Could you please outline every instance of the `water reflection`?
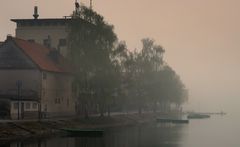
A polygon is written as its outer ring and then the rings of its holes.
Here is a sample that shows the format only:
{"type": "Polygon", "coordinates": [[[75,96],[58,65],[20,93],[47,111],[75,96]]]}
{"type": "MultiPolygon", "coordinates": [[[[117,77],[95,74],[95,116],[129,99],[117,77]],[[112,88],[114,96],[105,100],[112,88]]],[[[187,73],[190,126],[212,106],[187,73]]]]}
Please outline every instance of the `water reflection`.
{"type": "Polygon", "coordinates": [[[34,141],[25,141],[13,143],[5,146],[8,147],[63,147],[157,147],[161,146],[168,147],[180,147],[182,132],[181,130],[187,126],[183,125],[174,125],[154,124],[149,125],[142,125],[131,127],[126,127],[114,129],[110,129],[106,131],[103,137],[80,137],[76,138],[70,137],[62,137],[47,139],[41,139],[34,141]]]}
{"type": "Polygon", "coordinates": [[[42,139],[31,141],[31,140],[19,142],[12,143],[8,146],[11,147],[75,147],[75,139],[73,138],[54,138],[52,139],[42,139]]]}

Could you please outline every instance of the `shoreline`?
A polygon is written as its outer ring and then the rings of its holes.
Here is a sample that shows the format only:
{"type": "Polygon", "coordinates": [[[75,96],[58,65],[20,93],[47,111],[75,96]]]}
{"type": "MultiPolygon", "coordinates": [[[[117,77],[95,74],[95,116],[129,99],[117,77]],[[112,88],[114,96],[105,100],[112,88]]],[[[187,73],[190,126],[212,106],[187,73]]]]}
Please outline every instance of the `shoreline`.
{"type": "Polygon", "coordinates": [[[121,114],[108,117],[109,116],[102,117],[96,116],[88,118],[90,119],[79,118],[52,120],[37,121],[15,122],[4,122],[0,123],[0,144],[3,143],[7,143],[17,141],[27,140],[28,139],[35,138],[35,139],[48,137],[55,136],[60,136],[66,134],[60,129],[67,128],[90,129],[104,129],[128,126],[147,123],[153,122],[157,119],[156,118],[160,116],[158,113],[154,114],[155,113],[145,113],[140,115],[138,114],[121,114]]]}

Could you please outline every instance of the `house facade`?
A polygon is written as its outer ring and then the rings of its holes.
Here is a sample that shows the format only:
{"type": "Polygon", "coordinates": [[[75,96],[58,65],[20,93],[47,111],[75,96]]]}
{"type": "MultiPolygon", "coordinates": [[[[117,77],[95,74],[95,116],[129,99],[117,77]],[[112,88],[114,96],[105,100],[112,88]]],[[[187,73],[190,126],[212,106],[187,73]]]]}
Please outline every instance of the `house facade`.
{"type": "Polygon", "coordinates": [[[34,7],[34,14],[32,19],[11,19],[16,25],[16,37],[8,36],[4,42],[0,42],[0,118],[22,119],[29,118],[39,118],[62,117],[75,115],[76,104],[76,100],[73,94],[72,86],[73,78],[71,71],[68,64],[65,59],[68,52],[67,44],[68,30],[68,26],[71,21],[70,17],[46,19],[39,18],[37,7],[34,7]]]}
{"type": "Polygon", "coordinates": [[[0,47],[0,102],[8,104],[4,110],[0,110],[0,116],[2,114],[13,119],[33,118],[42,117],[59,117],[75,115],[75,100],[72,93],[72,82],[73,78],[69,68],[63,57],[56,49],[48,48],[40,44],[25,40],[11,37],[9,36],[6,40],[0,47]]]}

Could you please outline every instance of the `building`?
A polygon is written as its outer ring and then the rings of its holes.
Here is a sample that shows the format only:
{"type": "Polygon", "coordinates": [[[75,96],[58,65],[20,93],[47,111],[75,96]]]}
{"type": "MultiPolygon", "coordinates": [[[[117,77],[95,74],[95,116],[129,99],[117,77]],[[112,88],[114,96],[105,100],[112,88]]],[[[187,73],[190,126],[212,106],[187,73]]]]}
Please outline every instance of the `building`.
{"type": "Polygon", "coordinates": [[[73,78],[69,67],[63,56],[59,52],[58,50],[44,46],[34,42],[8,36],[5,42],[0,47],[0,103],[6,107],[0,107],[0,115],[14,119],[23,118],[49,117],[70,116],[75,114],[75,100],[72,93],[72,82],[73,78]]]}
{"type": "Polygon", "coordinates": [[[11,21],[15,22],[17,27],[16,28],[16,37],[19,38],[33,42],[34,42],[53,48],[57,49],[64,56],[66,56],[67,52],[67,44],[68,26],[71,20],[71,18],[67,17],[62,18],[44,19],[39,19],[38,16],[37,6],[34,9],[34,18],[32,19],[11,19],[11,21]]]}
{"type": "Polygon", "coordinates": [[[0,42],[0,117],[16,119],[44,117],[59,117],[75,115],[76,101],[72,92],[72,83],[73,77],[65,58],[68,52],[67,48],[68,26],[72,20],[70,17],[47,19],[39,19],[38,8],[34,7],[33,19],[12,19],[10,20],[16,23],[16,37],[8,36],[5,42],[0,42]]]}

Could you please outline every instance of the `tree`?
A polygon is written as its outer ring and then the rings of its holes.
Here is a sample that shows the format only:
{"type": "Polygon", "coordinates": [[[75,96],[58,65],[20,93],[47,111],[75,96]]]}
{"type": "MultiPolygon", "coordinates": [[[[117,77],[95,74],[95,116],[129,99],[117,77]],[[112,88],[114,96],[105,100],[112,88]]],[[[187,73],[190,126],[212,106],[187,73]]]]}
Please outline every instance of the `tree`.
{"type": "Polygon", "coordinates": [[[131,101],[134,101],[136,105],[135,105],[141,115],[143,107],[151,107],[155,113],[158,104],[162,104],[165,111],[167,110],[167,105],[171,103],[176,103],[179,107],[186,99],[187,95],[187,91],[184,85],[178,76],[172,68],[165,63],[163,59],[163,55],[165,51],[160,45],[155,44],[154,40],[147,38],[142,39],[142,49],[137,51],[136,49],[134,52],[129,52],[126,54],[127,56],[124,61],[124,67],[126,83],[126,88],[128,92],[128,96],[131,101]]]}
{"type": "Polygon", "coordinates": [[[165,51],[161,46],[156,44],[154,40],[148,38],[142,39],[142,49],[131,52],[128,50],[125,42],[118,42],[117,35],[113,32],[114,27],[106,22],[103,17],[92,10],[84,6],[80,6],[79,10],[74,13],[73,18],[69,27],[69,32],[68,43],[69,47],[68,58],[73,66],[74,80],[73,85],[75,94],[78,99],[79,105],[87,118],[90,112],[100,112],[102,117],[106,111],[110,117],[110,112],[114,105],[119,108],[125,106],[139,111],[140,115],[143,108],[151,106],[154,112],[157,110],[157,104],[162,103],[162,104],[173,103],[180,105],[187,99],[187,91],[179,76],[164,62],[163,55],[165,51]]]}
{"type": "Polygon", "coordinates": [[[110,96],[113,90],[109,88],[113,86],[114,82],[108,81],[108,77],[114,76],[113,67],[111,56],[115,45],[117,41],[117,37],[113,30],[113,26],[108,24],[103,17],[90,9],[84,6],[80,6],[80,11],[74,15],[71,23],[69,26],[69,34],[68,41],[70,49],[68,53],[68,58],[71,62],[73,66],[75,79],[73,84],[77,98],[84,108],[85,116],[88,117],[89,110],[90,106],[96,105],[95,107],[99,106],[102,115],[104,110],[107,99],[105,98],[110,96]]]}

